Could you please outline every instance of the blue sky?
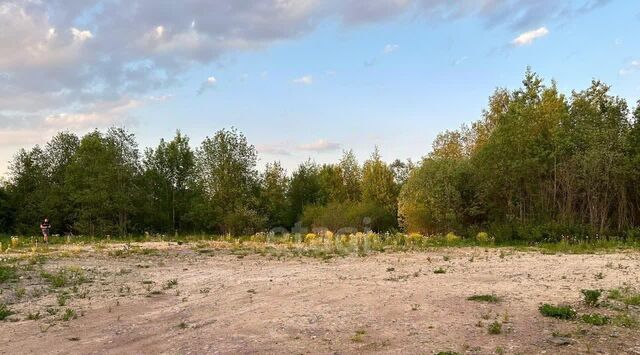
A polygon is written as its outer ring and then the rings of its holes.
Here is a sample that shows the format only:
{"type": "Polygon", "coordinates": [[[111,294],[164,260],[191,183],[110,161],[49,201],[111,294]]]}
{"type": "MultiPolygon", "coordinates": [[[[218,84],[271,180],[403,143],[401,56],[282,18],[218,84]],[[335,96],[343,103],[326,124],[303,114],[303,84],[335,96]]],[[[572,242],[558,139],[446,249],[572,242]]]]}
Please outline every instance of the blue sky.
{"type": "Polygon", "coordinates": [[[289,171],[309,157],[319,162],[337,161],[343,149],[353,149],[362,161],[378,145],[384,159],[418,159],[428,152],[436,133],[478,119],[495,87],[517,88],[528,65],[547,80],[556,79],[562,92],[586,88],[594,77],[603,80],[634,107],[640,95],[640,1],[540,1],[548,6],[538,7],[526,0],[489,0],[446,2],[435,0],[401,0],[349,1],[353,8],[334,7],[309,0],[274,0],[261,3],[248,1],[245,7],[234,11],[232,1],[204,2],[194,1],[178,12],[161,8],[167,3],[138,1],[147,12],[130,10],[132,19],[122,19],[116,32],[99,20],[111,11],[127,12],[129,8],[117,1],[95,1],[91,7],[62,5],[31,9],[27,0],[10,2],[15,6],[0,5],[0,26],[11,30],[0,36],[0,42],[23,41],[21,47],[45,48],[39,60],[16,49],[0,66],[0,130],[0,174],[17,149],[44,143],[56,131],[64,129],[80,133],[113,125],[124,126],[136,134],[142,148],[155,145],[161,137],[171,138],[177,128],[190,137],[194,146],[220,128],[238,127],[259,150],[261,164],[279,159],[289,171]],[[227,16],[206,15],[225,5],[231,7],[227,16]],[[22,9],[24,24],[15,19],[17,9],[22,9]]]}

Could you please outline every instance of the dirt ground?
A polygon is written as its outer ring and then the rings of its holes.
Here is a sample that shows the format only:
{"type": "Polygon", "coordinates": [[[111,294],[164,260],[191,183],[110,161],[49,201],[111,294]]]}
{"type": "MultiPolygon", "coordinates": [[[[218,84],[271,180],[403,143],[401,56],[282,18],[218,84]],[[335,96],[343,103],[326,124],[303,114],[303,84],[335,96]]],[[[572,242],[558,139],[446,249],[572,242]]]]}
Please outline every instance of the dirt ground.
{"type": "MultiPolygon", "coordinates": [[[[24,272],[19,281],[3,286],[2,296],[16,314],[0,324],[0,354],[236,354],[240,353],[309,354],[387,353],[394,354],[435,354],[446,351],[475,354],[565,354],[588,353],[611,354],[640,354],[640,330],[613,325],[592,326],[577,320],[569,321],[543,317],[537,309],[543,303],[573,305],[579,314],[594,312],[583,304],[580,289],[608,289],[640,286],[640,252],[582,255],[547,255],[536,252],[519,252],[508,249],[442,248],[429,252],[376,254],[364,257],[353,256],[328,259],[305,257],[276,257],[256,254],[236,255],[224,250],[197,250],[190,245],[144,244],[146,252],[129,254],[124,245],[114,245],[112,250],[83,250],[57,257],[52,257],[24,272]],[[52,273],[65,267],[80,268],[86,281],[54,289],[37,275],[43,271],[52,273]],[[475,294],[495,294],[502,300],[497,303],[474,302],[466,299],[475,294]],[[495,321],[502,324],[501,334],[489,334],[488,326],[495,321]],[[66,321],[61,318],[67,308],[74,310],[76,317],[66,321]],[[38,313],[41,319],[28,320],[28,313],[38,313]],[[22,298],[15,295],[18,286],[25,288],[22,298]],[[66,293],[64,307],[57,301],[66,293]]],[[[613,310],[599,306],[596,312],[614,315],[613,310]]]]}

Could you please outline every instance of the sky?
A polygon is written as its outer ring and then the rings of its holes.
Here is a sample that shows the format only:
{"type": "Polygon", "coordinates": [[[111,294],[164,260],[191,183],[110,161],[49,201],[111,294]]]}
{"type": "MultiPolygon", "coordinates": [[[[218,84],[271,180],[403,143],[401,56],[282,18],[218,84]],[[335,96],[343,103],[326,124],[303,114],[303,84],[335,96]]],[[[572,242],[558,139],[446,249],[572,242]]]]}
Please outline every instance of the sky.
{"type": "Polygon", "coordinates": [[[58,131],[66,130],[80,134],[113,126],[123,127],[135,133],[141,149],[156,146],[160,138],[171,139],[177,129],[189,136],[193,147],[222,128],[237,127],[259,151],[260,165],[279,160],[290,172],[309,157],[319,163],[337,161],[344,150],[352,149],[362,161],[378,146],[384,160],[419,159],[431,150],[431,142],[439,132],[479,119],[491,93],[498,87],[518,88],[528,65],[549,83],[553,78],[565,94],[588,87],[592,79],[602,80],[633,106],[640,97],[640,1],[628,0],[181,0],[0,0],[0,176],[8,176],[8,164],[17,150],[43,144],[58,131]]]}

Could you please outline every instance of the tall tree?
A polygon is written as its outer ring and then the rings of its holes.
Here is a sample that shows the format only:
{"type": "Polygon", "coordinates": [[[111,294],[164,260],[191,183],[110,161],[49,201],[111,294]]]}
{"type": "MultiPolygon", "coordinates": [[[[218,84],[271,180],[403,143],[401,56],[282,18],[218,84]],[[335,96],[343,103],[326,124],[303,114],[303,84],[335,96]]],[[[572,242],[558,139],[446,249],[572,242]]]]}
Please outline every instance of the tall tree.
{"type": "Polygon", "coordinates": [[[212,138],[207,137],[196,152],[198,177],[211,212],[210,216],[218,230],[224,233],[237,234],[254,230],[262,225],[263,221],[256,211],[257,201],[258,174],[256,170],[257,154],[254,146],[248,143],[246,137],[234,128],[228,130],[224,129],[216,132],[212,138]]]}
{"type": "Polygon", "coordinates": [[[267,218],[267,224],[269,228],[280,227],[286,227],[290,226],[290,222],[288,212],[288,208],[289,204],[287,198],[289,184],[289,180],[284,169],[279,162],[275,162],[266,165],[261,181],[261,190],[260,201],[262,209],[267,218]]]}

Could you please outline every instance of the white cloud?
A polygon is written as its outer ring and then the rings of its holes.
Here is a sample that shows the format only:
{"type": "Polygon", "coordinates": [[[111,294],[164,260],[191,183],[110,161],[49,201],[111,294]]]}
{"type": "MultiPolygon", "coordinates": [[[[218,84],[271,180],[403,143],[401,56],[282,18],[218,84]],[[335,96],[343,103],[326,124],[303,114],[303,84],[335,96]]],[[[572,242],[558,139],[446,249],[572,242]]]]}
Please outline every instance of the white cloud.
{"type": "Polygon", "coordinates": [[[396,44],[387,44],[383,49],[383,53],[388,54],[389,54],[398,50],[400,46],[396,44]]]}
{"type": "Polygon", "coordinates": [[[542,27],[535,30],[528,31],[521,34],[512,41],[512,45],[519,46],[528,45],[532,43],[535,39],[541,38],[549,34],[549,30],[545,27],[542,27]]]}
{"type": "Polygon", "coordinates": [[[311,75],[307,75],[300,77],[293,80],[292,82],[296,84],[306,85],[310,85],[313,84],[313,76],[311,75]]]}
{"type": "Polygon", "coordinates": [[[312,143],[299,145],[298,149],[305,151],[324,152],[335,151],[340,149],[340,144],[323,139],[320,139],[312,143]]]}
{"type": "Polygon", "coordinates": [[[80,30],[72,26],[71,31],[71,32],[75,41],[83,42],[89,39],[93,38],[93,34],[90,31],[86,30],[80,30]]]}
{"type": "Polygon", "coordinates": [[[201,85],[197,92],[199,96],[209,89],[215,87],[218,81],[217,80],[214,76],[209,76],[201,85]]]}
{"type": "Polygon", "coordinates": [[[286,145],[280,144],[263,144],[261,145],[257,145],[256,148],[259,153],[264,154],[270,155],[289,156],[291,155],[291,151],[284,146],[286,145]]]}
{"type": "Polygon", "coordinates": [[[619,70],[618,74],[621,76],[626,76],[631,74],[639,70],[640,70],[640,60],[632,60],[630,63],[623,68],[619,70]]]}

